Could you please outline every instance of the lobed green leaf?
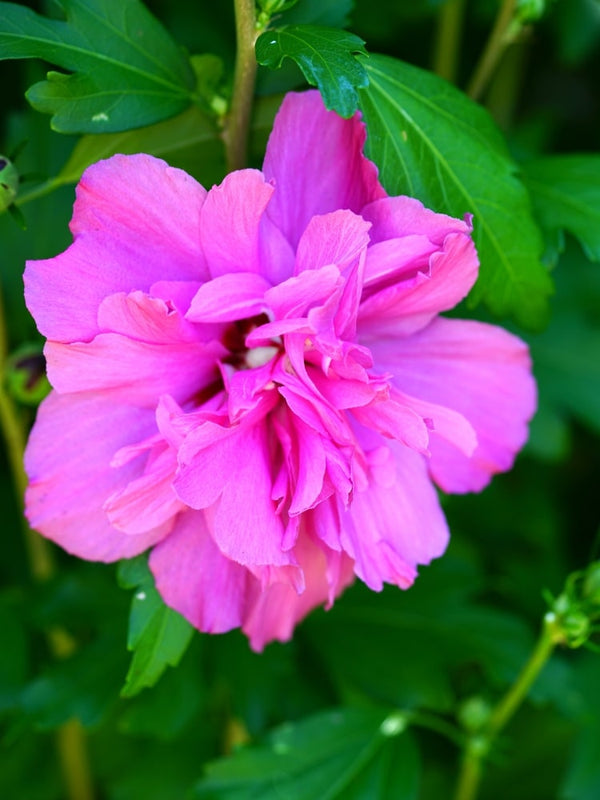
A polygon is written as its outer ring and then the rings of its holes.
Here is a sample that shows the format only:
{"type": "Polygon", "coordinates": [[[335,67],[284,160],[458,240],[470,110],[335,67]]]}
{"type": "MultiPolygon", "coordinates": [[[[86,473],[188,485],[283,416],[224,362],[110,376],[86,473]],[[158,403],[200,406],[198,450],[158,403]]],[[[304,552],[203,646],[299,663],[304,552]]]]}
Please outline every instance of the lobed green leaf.
{"type": "Polygon", "coordinates": [[[33,85],[25,94],[34,108],[53,115],[51,123],[54,130],[64,133],[90,133],[113,132],[143,126],[177,114],[189,105],[195,85],[194,72],[184,54],[163,27],[138,0],[122,0],[117,4],[109,0],[60,0],[67,21],[46,18],[23,6],[0,1],[0,59],[41,58],[72,73],[48,72],[47,80],[33,85]]]}
{"type": "Polygon", "coordinates": [[[527,162],[522,167],[524,180],[530,191],[535,215],[550,239],[551,247],[550,257],[553,262],[564,248],[562,231],[566,230],[578,239],[588,258],[594,261],[600,261],[600,155],[595,154],[583,155],[572,154],[546,157],[527,162]]]}
{"type": "Polygon", "coordinates": [[[155,684],[168,666],[178,665],[192,638],[193,628],[181,615],[164,604],[154,585],[154,580],[143,555],[128,561],[121,562],[119,569],[119,583],[126,588],[136,588],[136,592],[132,601],[129,624],[128,649],[134,653],[121,694],[126,697],[132,697],[145,688],[155,684]]]}
{"type": "Polygon", "coordinates": [[[293,800],[358,800],[363,797],[378,800],[393,797],[399,800],[416,800],[419,774],[418,754],[412,739],[405,731],[405,721],[399,713],[388,714],[370,709],[339,709],[320,713],[296,723],[283,725],[271,734],[263,745],[241,749],[229,758],[213,762],[206,767],[206,778],[198,784],[194,797],[203,800],[246,800],[253,798],[264,800],[279,800],[283,797],[293,800]]]}
{"type": "Polygon", "coordinates": [[[419,198],[427,207],[458,217],[471,212],[474,216],[474,236],[481,263],[479,279],[470,296],[473,305],[483,300],[495,315],[513,315],[526,327],[541,327],[546,321],[552,282],[540,260],[543,240],[530,212],[528,193],[516,174],[516,167],[509,157],[502,137],[486,111],[442,79],[418,68],[385,56],[372,56],[364,63],[370,83],[360,94],[360,105],[368,131],[366,154],[379,166],[382,183],[390,194],[406,194],[419,198]]]}
{"type": "Polygon", "coordinates": [[[259,63],[274,69],[279,68],[285,58],[290,58],[298,65],[309,84],[318,87],[327,108],[336,111],[343,117],[351,117],[358,105],[358,89],[368,85],[368,77],[365,68],[356,58],[358,54],[365,55],[364,41],[355,35],[338,29],[311,25],[297,25],[268,31],[261,35],[256,42],[256,56],[259,63]]]}

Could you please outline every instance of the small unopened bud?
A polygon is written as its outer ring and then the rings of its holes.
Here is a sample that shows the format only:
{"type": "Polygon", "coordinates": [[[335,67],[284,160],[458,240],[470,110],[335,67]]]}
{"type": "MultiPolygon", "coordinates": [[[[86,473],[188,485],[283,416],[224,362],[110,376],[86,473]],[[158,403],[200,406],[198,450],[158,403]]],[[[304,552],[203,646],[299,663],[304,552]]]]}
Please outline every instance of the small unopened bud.
{"type": "Polygon", "coordinates": [[[34,345],[26,345],[14,353],[8,360],[5,374],[8,389],[13,397],[23,404],[36,406],[50,392],[50,385],[46,376],[46,365],[44,356],[39,347],[34,345]]]}
{"type": "Polygon", "coordinates": [[[589,618],[584,612],[573,610],[563,617],[561,627],[564,637],[565,644],[570,647],[575,648],[579,647],[585,643],[589,637],[591,632],[590,628],[591,624],[589,618]]]}
{"type": "Polygon", "coordinates": [[[0,211],[7,209],[13,202],[18,193],[19,181],[19,174],[14,165],[7,157],[0,155],[0,211]]]}
{"type": "Polygon", "coordinates": [[[483,698],[479,696],[473,696],[464,701],[460,707],[458,713],[458,719],[462,727],[471,733],[479,731],[487,724],[491,712],[491,708],[488,702],[483,698]]]}

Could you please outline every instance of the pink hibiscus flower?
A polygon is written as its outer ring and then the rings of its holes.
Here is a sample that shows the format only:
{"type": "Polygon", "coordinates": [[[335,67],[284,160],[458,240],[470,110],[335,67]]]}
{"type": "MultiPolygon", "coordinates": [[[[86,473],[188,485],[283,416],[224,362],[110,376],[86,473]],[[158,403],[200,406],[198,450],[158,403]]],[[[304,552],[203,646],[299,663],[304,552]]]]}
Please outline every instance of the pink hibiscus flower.
{"type": "Polygon", "coordinates": [[[149,155],[117,156],[89,167],[79,183],[72,224],[74,243],[56,258],[28,263],[25,278],[27,303],[45,337],[49,379],[55,389],[41,406],[26,452],[28,519],[34,528],[80,558],[107,561],[131,557],[152,547],[149,563],[162,598],[202,631],[222,632],[241,626],[257,651],[272,639],[288,640],[296,623],[317,605],[331,603],[356,576],[376,591],[386,582],[405,588],[413,582],[418,567],[443,553],[449,536],[433,482],[449,493],[480,490],[494,473],[508,469],[525,441],[536,398],[527,348],[518,338],[493,325],[439,317],[467,294],[479,271],[469,223],[427,210],[415,198],[386,196],[374,165],[361,154],[366,132],[358,116],[346,121],[325,109],[317,92],[287,95],[275,122],[262,170],[235,171],[208,192],[188,175],[149,155]]]}

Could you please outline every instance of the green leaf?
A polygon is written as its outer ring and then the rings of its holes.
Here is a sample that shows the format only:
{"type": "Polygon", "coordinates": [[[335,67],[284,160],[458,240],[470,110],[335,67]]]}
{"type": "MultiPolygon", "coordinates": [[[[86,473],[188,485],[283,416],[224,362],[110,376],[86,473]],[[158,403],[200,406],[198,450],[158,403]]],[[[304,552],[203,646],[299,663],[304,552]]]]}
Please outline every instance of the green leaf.
{"type": "Polygon", "coordinates": [[[189,105],[195,85],[194,73],[187,59],[163,27],[138,0],[121,0],[118,4],[110,0],[60,0],[67,21],[44,18],[24,6],[0,2],[0,59],[41,58],[72,73],[68,75],[52,71],[48,73],[47,80],[31,86],[26,96],[35,109],[53,114],[51,123],[54,130],[64,133],[89,133],[112,132],[142,126],[173,116],[189,105]]]}
{"type": "Polygon", "coordinates": [[[600,261],[600,155],[562,155],[538,159],[522,164],[524,180],[531,193],[534,212],[543,228],[558,244],[553,249],[554,260],[563,249],[562,230],[566,230],[579,240],[588,258],[594,261],[600,261]]]}
{"type": "Polygon", "coordinates": [[[406,722],[400,713],[386,715],[379,711],[360,709],[341,709],[320,713],[293,724],[286,724],[275,730],[262,746],[243,748],[229,758],[214,762],[206,767],[207,777],[199,783],[193,796],[202,800],[280,800],[284,798],[291,800],[382,800],[393,797],[397,800],[416,800],[419,769],[418,755],[411,737],[404,731],[406,722]]]}
{"type": "Polygon", "coordinates": [[[479,279],[470,296],[473,305],[483,300],[496,315],[514,315],[522,325],[540,328],[546,320],[552,283],[540,260],[542,245],[540,233],[531,215],[527,191],[516,175],[516,169],[508,154],[502,137],[486,111],[453,87],[433,74],[385,56],[373,56],[364,62],[370,85],[360,93],[360,104],[368,131],[366,154],[378,165],[383,185],[390,194],[406,194],[416,197],[432,209],[459,217],[467,213],[474,214],[474,236],[481,263],[479,279]]]}
{"type": "Polygon", "coordinates": [[[593,431],[600,432],[600,415],[598,411],[598,399],[600,395],[600,326],[598,315],[600,304],[600,271],[597,265],[590,262],[574,241],[568,243],[555,274],[558,301],[550,324],[542,334],[531,338],[530,345],[539,392],[540,414],[534,418],[529,446],[537,454],[549,458],[560,458],[568,448],[571,436],[570,423],[573,418],[593,431]],[[554,429],[553,439],[548,439],[548,429],[551,425],[554,429]]]}
{"type": "Polygon", "coordinates": [[[119,649],[114,632],[101,635],[88,645],[77,651],[71,658],[53,663],[24,689],[21,698],[22,708],[35,722],[38,727],[44,729],[56,728],[72,717],[77,717],[84,726],[98,726],[116,703],[118,684],[123,668],[123,654],[119,649]]]}
{"type": "Polygon", "coordinates": [[[77,182],[86,168],[97,161],[111,156],[116,153],[127,154],[142,152],[166,159],[172,166],[184,167],[190,172],[195,172],[208,185],[214,180],[219,180],[225,171],[222,142],[213,121],[196,107],[192,107],[174,118],[136,130],[119,133],[84,136],[79,140],[67,162],[54,180],[62,185],[77,182]]]}
{"type": "Polygon", "coordinates": [[[318,87],[327,108],[336,111],[343,117],[351,117],[358,105],[358,88],[368,86],[368,77],[365,68],[355,57],[360,54],[365,56],[364,41],[355,35],[338,29],[309,25],[297,25],[268,31],[261,35],[256,43],[256,56],[259,63],[274,69],[279,68],[286,57],[297,63],[309,84],[318,87]]]}
{"type": "MultiPolygon", "coordinates": [[[[57,175],[19,195],[16,202],[20,205],[48,194],[60,187],[78,182],[85,169],[93,163],[118,153],[127,154],[142,152],[164,159],[172,166],[184,169],[207,187],[220,182],[226,174],[223,143],[218,130],[212,119],[195,105],[182,113],[168,120],[135,130],[119,133],[82,136],[77,142],[65,164],[57,175]]],[[[256,100],[251,128],[250,147],[253,162],[260,163],[273,122],[282,97],[263,97],[256,100]]],[[[22,296],[22,280],[19,272],[19,289],[22,296]]]]}
{"type": "MultiPolygon", "coordinates": [[[[199,677],[197,651],[195,647],[191,645],[177,670],[169,670],[156,685],[128,701],[118,721],[118,730],[128,735],[151,737],[165,741],[171,740],[180,735],[197,713],[205,697],[205,684],[199,677]]],[[[201,638],[197,637],[193,644],[201,643],[201,638]]]]}
{"type": "Polygon", "coordinates": [[[168,666],[175,666],[180,661],[192,638],[193,628],[179,613],[164,604],[154,585],[154,580],[143,555],[120,563],[118,576],[120,585],[126,588],[137,588],[132,603],[129,623],[128,648],[134,653],[124,686],[121,692],[122,696],[131,697],[138,693],[144,688],[155,684],[168,666]]]}

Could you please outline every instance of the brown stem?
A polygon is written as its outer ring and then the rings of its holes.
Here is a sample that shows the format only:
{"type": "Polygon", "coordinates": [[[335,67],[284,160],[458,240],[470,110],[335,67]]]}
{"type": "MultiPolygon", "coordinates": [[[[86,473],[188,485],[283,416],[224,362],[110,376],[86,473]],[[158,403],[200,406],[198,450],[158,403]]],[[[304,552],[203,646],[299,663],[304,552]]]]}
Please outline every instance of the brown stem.
{"type": "Polygon", "coordinates": [[[236,27],[236,35],[237,49],[232,98],[230,109],[223,133],[225,143],[227,167],[229,171],[240,169],[246,166],[249,129],[253,102],[257,67],[254,47],[257,38],[255,4],[254,0],[234,0],[236,27]]]}

